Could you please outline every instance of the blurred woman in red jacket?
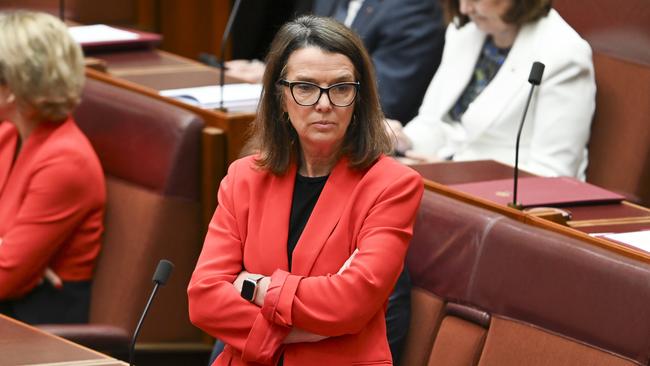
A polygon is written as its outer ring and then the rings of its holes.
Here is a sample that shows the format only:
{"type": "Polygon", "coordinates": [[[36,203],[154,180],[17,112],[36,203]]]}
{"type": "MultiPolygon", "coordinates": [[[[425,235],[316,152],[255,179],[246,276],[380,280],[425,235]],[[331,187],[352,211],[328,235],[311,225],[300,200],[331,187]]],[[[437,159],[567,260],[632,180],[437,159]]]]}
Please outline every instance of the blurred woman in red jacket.
{"type": "Polygon", "coordinates": [[[69,115],[79,101],[84,79],[83,55],[80,48],[69,35],[66,26],[52,15],[20,11],[0,14],[0,312],[29,323],[74,323],[87,321],[92,273],[100,247],[105,200],[105,190],[103,172],[93,148],[69,115]]]}

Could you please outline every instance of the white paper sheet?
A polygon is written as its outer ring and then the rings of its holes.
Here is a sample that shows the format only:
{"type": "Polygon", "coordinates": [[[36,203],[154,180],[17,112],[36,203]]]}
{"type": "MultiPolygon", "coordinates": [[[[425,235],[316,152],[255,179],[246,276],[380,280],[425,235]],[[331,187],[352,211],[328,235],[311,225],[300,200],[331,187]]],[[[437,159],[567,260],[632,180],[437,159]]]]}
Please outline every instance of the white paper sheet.
{"type": "MultiPolygon", "coordinates": [[[[262,84],[250,84],[242,83],[240,84],[228,84],[224,85],[224,107],[233,110],[255,110],[262,92],[262,84]]],[[[204,108],[217,108],[220,106],[221,94],[221,87],[217,85],[213,86],[209,86],[164,90],[160,92],[161,95],[184,101],[187,103],[200,106],[204,108]]]]}
{"type": "Polygon", "coordinates": [[[95,25],[69,27],[68,29],[73,38],[76,41],[81,44],[104,42],[121,41],[138,39],[138,34],[101,24],[95,25]]]}
{"type": "Polygon", "coordinates": [[[600,233],[590,234],[593,236],[600,237],[620,242],[625,244],[630,245],[645,251],[650,252],[650,230],[645,230],[643,231],[630,232],[622,233],[600,233]]]}

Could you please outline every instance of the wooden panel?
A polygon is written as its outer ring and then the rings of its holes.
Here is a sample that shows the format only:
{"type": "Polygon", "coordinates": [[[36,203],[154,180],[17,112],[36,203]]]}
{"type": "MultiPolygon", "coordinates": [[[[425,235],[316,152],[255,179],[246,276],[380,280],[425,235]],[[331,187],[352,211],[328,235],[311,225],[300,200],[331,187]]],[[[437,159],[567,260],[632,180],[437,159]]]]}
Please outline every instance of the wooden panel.
{"type": "MultiPolygon", "coordinates": [[[[71,21],[82,24],[102,23],[121,26],[149,31],[156,31],[157,27],[157,17],[156,0],[123,0],[101,1],[68,0],[63,2],[65,6],[65,19],[71,21]]],[[[61,1],[55,0],[0,0],[0,8],[12,8],[29,9],[47,12],[59,17],[61,1]]]]}
{"type": "Polygon", "coordinates": [[[163,36],[162,49],[194,59],[202,52],[218,55],[221,43],[221,39],[230,10],[230,0],[177,0],[160,2],[160,31],[163,36]]]}

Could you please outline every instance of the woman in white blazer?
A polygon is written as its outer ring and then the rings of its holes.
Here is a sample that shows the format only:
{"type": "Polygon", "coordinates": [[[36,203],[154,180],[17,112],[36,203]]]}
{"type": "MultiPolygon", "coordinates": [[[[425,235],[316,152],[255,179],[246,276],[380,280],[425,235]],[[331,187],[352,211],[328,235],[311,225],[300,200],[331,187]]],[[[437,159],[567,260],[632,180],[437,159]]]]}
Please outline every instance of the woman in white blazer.
{"type": "Polygon", "coordinates": [[[520,163],[523,169],[544,176],[571,176],[583,179],[587,163],[587,145],[595,103],[596,88],[590,46],[551,7],[551,0],[446,0],[449,18],[454,20],[447,29],[442,61],[438,70],[428,89],[418,115],[402,129],[397,123],[390,123],[397,136],[397,150],[407,156],[428,160],[446,159],[459,160],[492,159],[513,165],[515,155],[515,139],[530,87],[528,77],[533,61],[541,61],[546,67],[541,84],[534,93],[521,137],[520,163]]]}

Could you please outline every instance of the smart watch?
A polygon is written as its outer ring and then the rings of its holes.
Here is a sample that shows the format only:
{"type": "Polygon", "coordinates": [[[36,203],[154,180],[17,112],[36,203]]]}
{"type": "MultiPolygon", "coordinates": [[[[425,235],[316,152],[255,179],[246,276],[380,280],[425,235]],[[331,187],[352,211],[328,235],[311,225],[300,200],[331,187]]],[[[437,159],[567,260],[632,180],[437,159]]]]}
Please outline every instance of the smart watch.
{"type": "Polygon", "coordinates": [[[257,273],[257,275],[251,275],[243,281],[241,291],[241,297],[253,303],[257,292],[258,286],[259,281],[265,276],[257,273]]]}

